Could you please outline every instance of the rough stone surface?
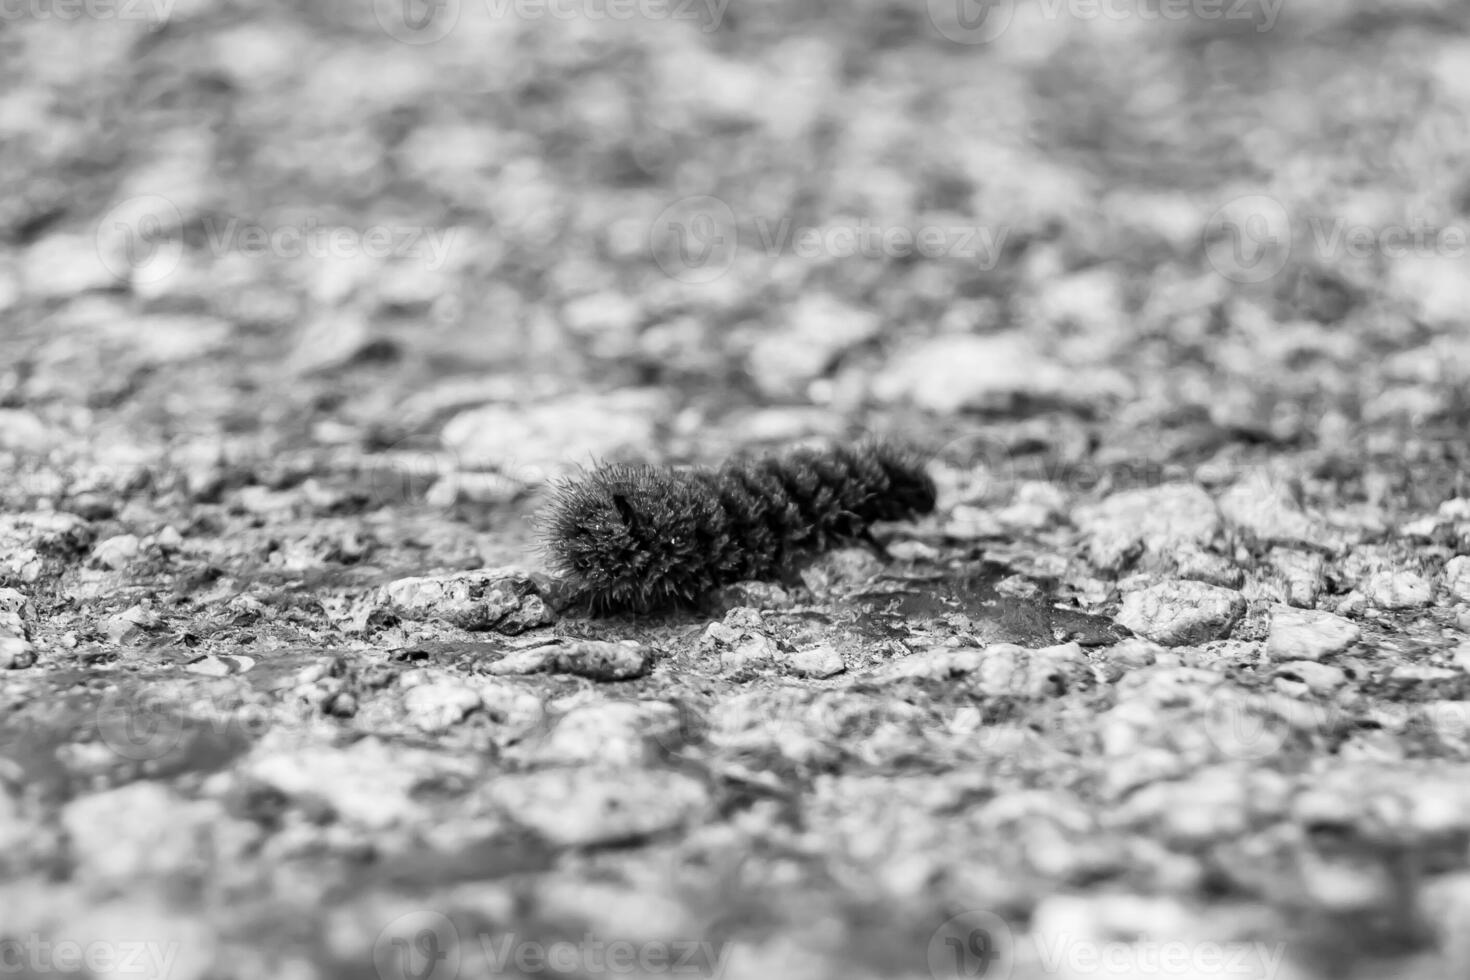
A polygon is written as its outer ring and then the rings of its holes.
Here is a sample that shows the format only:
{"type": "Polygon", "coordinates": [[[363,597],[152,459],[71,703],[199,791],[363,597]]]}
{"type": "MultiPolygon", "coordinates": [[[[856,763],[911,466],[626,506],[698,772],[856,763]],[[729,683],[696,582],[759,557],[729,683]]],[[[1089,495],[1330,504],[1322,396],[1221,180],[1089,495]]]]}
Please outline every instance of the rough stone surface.
{"type": "Polygon", "coordinates": [[[828,296],[813,295],[802,298],[791,314],[790,321],[761,339],[751,351],[749,365],[752,378],[762,390],[776,397],[788,397],[802,393],[809,383],[823,374],[844,351],[875,338],[881,326],[880,319],[873,311],[841,303],[828,296]]]}
{"type": "Polygon", "coordinates": [[[434,680],[430,679],[409,688],[404,697],[404,707],[410,721],[426,732],[439,733],[446,731],[461,721],[471,712],[482,707],[480,695],[475,689],[462,682],[450,679],[434,680]]]}
{"type": "Polygon", "coordinates": [[[1059,401],[1076,405],[1094,405],[1120,393],[1127,385],[1112,371],[1094,371],[1081,375],[1067,370],[1043,355],[1035,343],[1019,331],[985,336],[947,336],[935,338],[904,352],[874,380],[874,392],[881,401],[905,401],[935,412],[950,413],[967,409],[1005,409],[1026,398],[1044,401],[1059,401]]]}
{"type": "Polygon", "coordinates": [[[784,659],[791,672],[799,676],[822,678],[833,676],[845,670],[845,664],[839,651],[829,645],[799,649],[784,659]]]}
{"type": "Polygon", "coordinates": [[[512,635],[552,622],[554,617],[539,593],[537,582],[527,573],[515,566],[442,576],[399,579],[384,586],[382,598],[385,607],[398,616],[416,620],[434,619],[466,630],[494,630],[512,635]]]}
{"type": "Polygon", "coordinates": [[[1447,590],[1458,599],[1465,602],[1470,602],[1470,556],[1460,555],[1451,559],[1446,564],[1444,572],[1444,583],[1447,590]]]}
{"type": "Polygon", "coordinates": [[[1470,973],[1470,497],[1465,492],[1470,258],[1457,254],[1470,91],[1465,9],[1452,1],[1212,5],[1219,17],[1060,17],[1027,3],[683,4],[519,4],[510,18],[483,3],[16,3],[0,14],[0,768],[0,973],[197,980],[612,975],[879,980],[1246,977],[1252,980],[1464,980],[1470,973]],[[592,616],[548,577],[538,524],[552,479],[604,460],[705,467],[737,454],[873,436],[914,443],[937,487],[935,512],[837,550],[789,540],[790,568],[660,613],[592,616]],[[68,957],[141,951],[131,968],[68,957]]]}
{"type": "Polygon", "coordinates": [[[620,642],[590,641],[578,642],[557,650],[552,661],[554,670],[602,681],[618,681],[641,677],[651,669],[653,662],[652,652],[635,641],[620,642]]]}
{"type": "Polygon", "coordinates": [[[1244,479],[1222,494],[1218,501],[1220,511],[1228,523],[1262,540],[1287,543],[1299,542],[1318,543],[1322,535],[1320,527],[1301,511],[1292,496],[1289,488],[1281,481],[1262,474],[1255,474],[1244,479]]]}
{"type": "Polygon", "coordinates": [[[1360,639],[1361,632],[1357,625],[1348,620],[1330,613],[1279,606],[1272,610],[1267,652],[1276,661],[1304,660],[1315,661],[1346,651],[1360,639]]]}
{"type": "Polygon", "coordinates": [[[1207,493],[1195,485],[1180,484],[1169,486],[1115,493],[1096,505],[1077,509],[1073,519],[1089,537],[1089,548],[1094,561],[1103,568],[1118,568],[1141,550],[1159,554],[1169,553],[1191,546],[1207,546],[1219,531],[1221,524],[1217,508],[1207,493]]]}
{"type": "Polygon", "coordinates": [[[1232,590],[1186,580],[1153,586],[1127,595],[1118,616],[1118,622],[1139,634],[1167,646],[1196,644],[1225,637],[1245,613],[1246,603],[1240,594],[1232,590]]]}
{"type": "Polygon", "coordinates": [[[1423,576],[1408,570],[1386,570],[1374,574],[1363,586],[1363,591],[1368,600],[1378,608],[1393,610],[1418,608],[1429,604],[1433,597],[1433,587],[1431,582],[1423,576]]]}
{"type": "Polygon", "coordinates": [[[674,830],[703,814],[709,797],[702,784],[680,773],[649,769],[616,770],[577,766],[508,776],[494,782],[486,791],[489,800],[509,819],[531,830],[558,847],[581,847],[627,843],[674,830]]]}

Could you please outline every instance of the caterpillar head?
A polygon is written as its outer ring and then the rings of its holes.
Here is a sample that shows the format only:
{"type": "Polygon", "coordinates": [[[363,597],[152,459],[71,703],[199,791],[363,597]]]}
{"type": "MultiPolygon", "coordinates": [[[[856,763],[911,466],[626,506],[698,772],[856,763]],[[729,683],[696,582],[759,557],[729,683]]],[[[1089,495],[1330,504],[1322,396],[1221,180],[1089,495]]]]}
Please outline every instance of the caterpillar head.
{"type": "Polygon", "coordinates": [[[551,563],[595,609],[644,611],[694,600],[711,587],[709,561],[712,542],[710,529],[720,525],[716,501],[694,474],[680,474],[641,465],[603,465],[577,479],[560,484],[542,526],[551,563]]]}

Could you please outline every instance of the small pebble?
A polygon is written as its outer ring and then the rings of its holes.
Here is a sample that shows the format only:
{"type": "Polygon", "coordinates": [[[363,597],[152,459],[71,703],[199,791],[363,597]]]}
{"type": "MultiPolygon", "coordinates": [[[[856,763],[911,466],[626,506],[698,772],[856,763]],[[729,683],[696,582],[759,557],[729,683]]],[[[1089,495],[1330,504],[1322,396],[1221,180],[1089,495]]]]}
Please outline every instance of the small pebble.
{"type": "Polygon", "coordinates": [[[92,557],[93,561],[101,567],[115,571],[123,569],[137,557],[141,549],[140,539],[134,534],[122,534],[104,540],[95,547],[92,557]]]}
{"type": "Polygon", "coordinates": [[[772,665],[780,654],[777,645],[770,637],[760,633],[751,633],[745,635],[732,646],[721,653],[720,659],[723,672],[730,673],[750,669],[758,669],[772,665]]]}
{"type": "Polygon", "coordinates": [[[478,691],[457,680],[446,679],[432,681],[411,687],[404,695],[404,708],[410,722],[425,732],[436,734],[446,732],[483,705],[478,691]]]}
{"type": "Polygon", "coordinates": [[[1444,584],[1451,594],[1461,601],[1470,602],[1470,556],[1460,555],[1450,559],[1446,564],[1444,571],[1444,584]]]}
{"type": "Polygon", "coordinates": [[[1360,639],[1360,629],[1349,620],[1329,613],[1278,605],[1273,608],[1270,631],[1267,643],[1267,653],[1275,661],[1318,661],[1325,657],[1344,652],[1360,639]]]}
{"type": "Polygon", "coordinates": [[[1162,583],[1127,595],[1116,620],[1134,632],[1167,646],[1192,645],[1226,637],[1246,612],[1246,602],[1239,592],[1199,582],[1185,580],[1162,583]]]}
{"type": "Polygon", "coordinates": [[[36,660],[36,654],[33,645],[23,637],[9,634],[0,634],[0,669],[22,669],[32,666],[36,660]]]}
{"type": "Polygon", "coordinates": [[[1433,596],[1433,588],[1429,581],[1422,576],[1410,571],[1382,571],[1373,575],[1363,588],[1366,597],[1379,609],[1394,610],[1417,608],[1429,604],[1433,596]]]}
{"type": "Polygon", "coordinates": [[[830,677],[842,672],[845,668],[842,656],[834,647],[825,644],[796,651],[786,661],[789,670],[796,675],[818,678],[830,677]]]}
{"type": "Polygon", "coordinates": [[[1326,696],[1347,683],[1347,673],[1338,667],[1303,660],[1283,663],[1275,671],[1276,676],[1290,681],[1294,679],[1305,686],[1308,691],[1317,696],[1326,696]]]}

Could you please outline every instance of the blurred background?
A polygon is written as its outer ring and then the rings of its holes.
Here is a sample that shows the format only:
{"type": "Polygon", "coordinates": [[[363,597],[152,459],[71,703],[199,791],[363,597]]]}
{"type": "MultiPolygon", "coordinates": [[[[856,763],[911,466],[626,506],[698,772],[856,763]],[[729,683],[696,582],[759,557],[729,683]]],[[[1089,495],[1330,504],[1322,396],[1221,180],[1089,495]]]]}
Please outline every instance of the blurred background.
{"type": "MultiPolygon", "coordinates": [[[[716,936],[730,922],[754,936],[729,976],[956,976],[959,963],[924,959],[962,909],[1003,909],[1014,928],[1099,937],[1297,936],[1291,957],[1341,979],[1364,956],[1426,949],[1413,898],[1422,875],[1441,871],[1443,922],[1465,917],[1464,743],[1337,728],[1266,762],[1204,744],[1195,691],[1207,669],[1257,685],[1270,603],[1405,616],[1364,624],[1400,660],[1470,630],[1470,569],[1445,562],[1470,547],[1465,433],[1470,425],[1470,9],[1452,0],[315,0],[6,0],[0,17],[0,662],[10,727],[0,809],[0,906],[24,910],[0,935],[108,936],[178,952],[169,978],[358,976],[388,948],[443,926],[560,935],[716,936]],[[662,770],[639,768],[631,804],[603,785],[485,777],[527,730],[606,694],[582,677],[490,678],[379,614],[365,596],[396,577],[537,561],[530,521],[546,477],[606,457],[713,463],[736,449],[892,431],[935,452],[945,498],[908,558],[1012,559],[1042,605],[1116,611],[1118,575],[1138,569],[1240,591],[1254,618],[1211,653],[1133,652],[1065,668],[1102,679],[1067,702],[1019,659],[1015,681],[1039,699],[964,701],[954,673],[907,699],[838,691],[803,738],[740,727],[806,707],[822,690],[662,672],[643,697],[721,701],[733,740],[690,750],[720,789],[682,809],[662,770]],[[168,689],[181,707],[228,695],[269,713],[307,707],[275,742],[232,723],[160,760],[123,759],[93,738],[102,692],[168,689]],[[1006,753],[954,724],[958,711],[999,703],[1027,748],[1006,753]],[[568,830],[558,821],[621,807],[653,829],[568,830]],[[511,784],[552,842],[513,829],[511,784]],[[1110,493],[1195,485],[1092,512],[1110,493]],[[1148,666],[1162,673],[1114,700],[1112,683],[1148,666]],[[1190,566],[1174,547],[1228,541],[1190,566]],[[706,824],[665,834],[709,802],[706,824]]],[[[623,705],[511,763],[600,777],[603,750],[646,763],[655,722],[623,705]]],[[[1362,687],[1366,697],[1465,703],[1464,671],[1449,662],[1362,687]]],[[[1356,688],[1368,669],[1307,666],[1281,698],[1356,688]]],[[[696,634],[656,638],[660,661],[693,670],[696,634]]],[[[1460,959],[1394,960],[1395,976],[1448,977],[1460,959]]]]}
{"type": "Polygon", "coordinates": [[[908,406],[946,443],[955,413],[1078,411],[1138,429],[1198,422],[1269,441],[1322,440],[1362,454],[1363,426],[1461,422],[1467,285],[1464,231],[1470,50],[1460,6],[1446,2],[1167,0],[785,4],[741,0],[466,0],[235,4],[182,0],[95,0],[66,17],[37,0],[1,22],[0,161],[7,191],[0,213],[1,398],[10,408],[0,445],[74,448],[109,425],[90,452],[147,459],[225,447],[260,463],[308,446],[447,451],[435,466],[509,470],[627,452],[711,459],[736,444],[894,424],[908,406]]]}

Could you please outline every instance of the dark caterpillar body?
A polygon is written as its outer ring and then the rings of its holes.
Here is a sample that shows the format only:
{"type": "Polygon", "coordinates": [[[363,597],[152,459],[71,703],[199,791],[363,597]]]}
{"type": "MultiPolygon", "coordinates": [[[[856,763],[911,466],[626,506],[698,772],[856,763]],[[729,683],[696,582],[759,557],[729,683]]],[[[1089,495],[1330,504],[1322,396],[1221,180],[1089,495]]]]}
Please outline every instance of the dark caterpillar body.
{"type": "Polygon", "coordinates": [[[552,564],[593,609],[644,611],[677,604],[690,604],[713,589],[742,580],[782,577],[796,557],[840,544],[871,541],[868,528],[876,521],[904,519],[933,511],[937,491],[916,454],[885,443],[869,442],[825,451],[799,450],[773,457],[733,460],[715,470],[671,470],[642,465],[607,464],[560,486],[543,525],[552,564]]]}

